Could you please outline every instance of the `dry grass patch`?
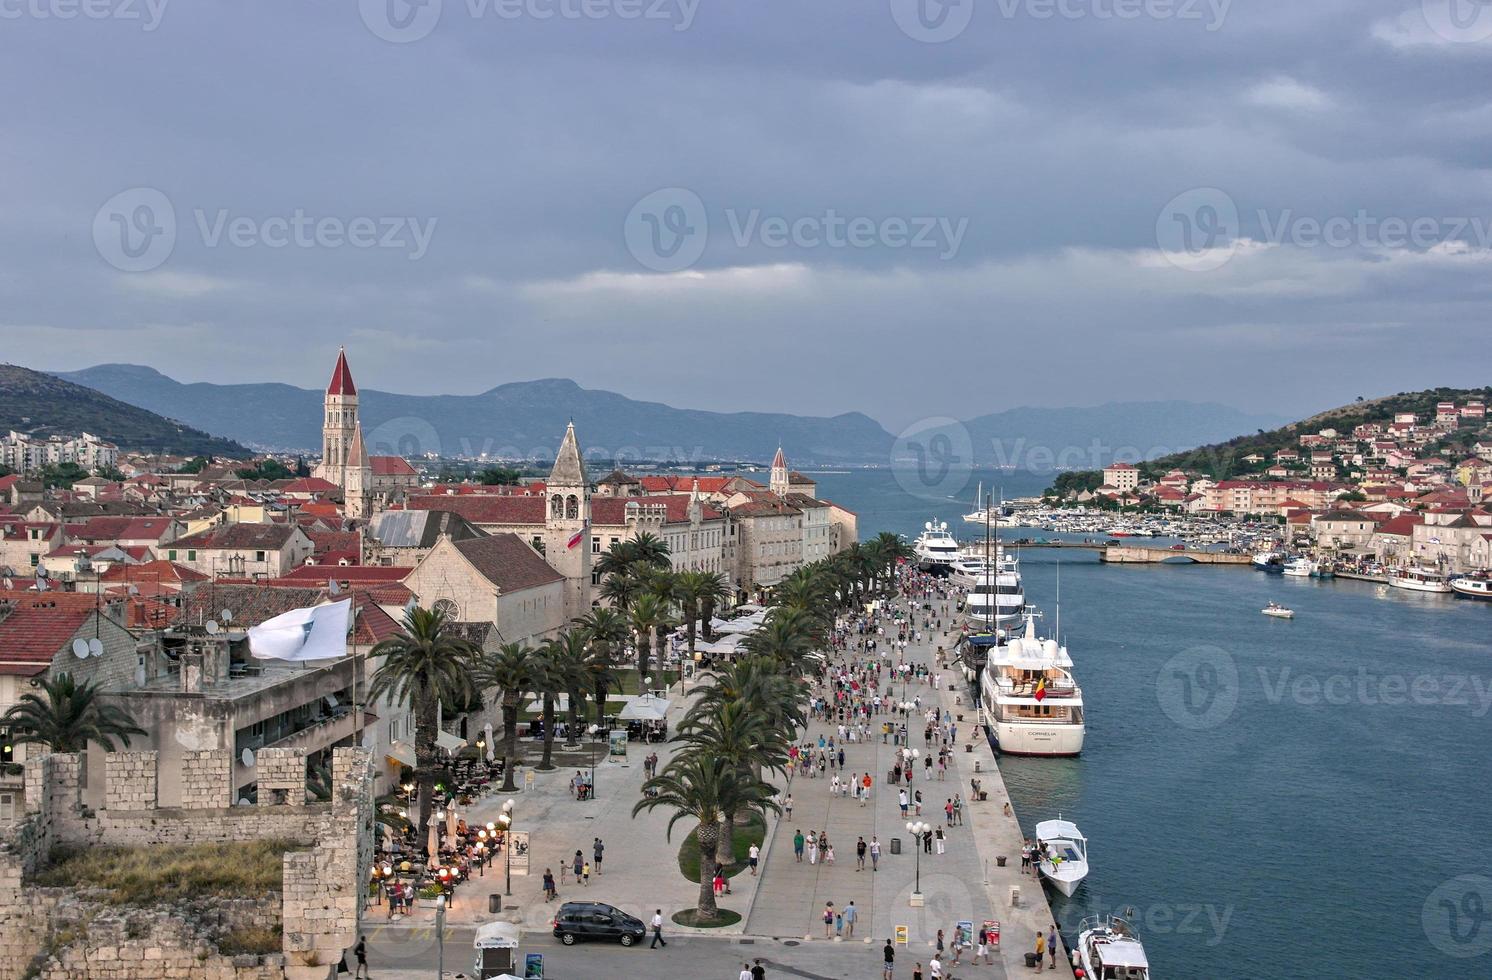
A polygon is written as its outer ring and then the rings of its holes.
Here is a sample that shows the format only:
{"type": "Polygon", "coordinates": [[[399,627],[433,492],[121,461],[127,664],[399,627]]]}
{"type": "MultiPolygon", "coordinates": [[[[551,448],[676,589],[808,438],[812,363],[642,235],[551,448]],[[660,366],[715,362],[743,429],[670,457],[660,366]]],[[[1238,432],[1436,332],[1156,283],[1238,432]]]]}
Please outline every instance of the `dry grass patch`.
{"type": "Polygon", "coordinates": [[[148,906],[161,903],[219,898],[250,898],[282,891],[282,855],[304,846],[290,841],[269,840],[244,843],[207,844],[183,847],[94,847],[86,849],[59,848],[53,852],[48,866],[34,876],[35,885],[101,890],[114,905],[148,906]]]}

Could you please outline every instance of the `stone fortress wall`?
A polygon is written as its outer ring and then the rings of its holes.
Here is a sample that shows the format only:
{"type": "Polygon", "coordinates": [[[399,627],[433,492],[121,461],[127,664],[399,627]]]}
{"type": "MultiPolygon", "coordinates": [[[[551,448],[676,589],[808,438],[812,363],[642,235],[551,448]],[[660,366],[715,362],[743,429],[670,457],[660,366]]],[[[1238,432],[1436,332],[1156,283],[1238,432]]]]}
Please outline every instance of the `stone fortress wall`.
{"type": "Polygon", "coordinates": [[[231,806],[233,761],[228,751],[188,752],[181,771],[182,807],[158,807],[158,761],[156,752],[118,752],[104,756],[105,807],[94,812],[81,805],[81,756],[52,754],[26,761],[26,816],[0,838],[0,980],[83,978],[150,980],[167,977],[324,979],[358,935],[373,851],[373,768],[368,750],[349,747],[334,750],[331,802],[306,803],[306,754],[297,749],[266,749],[257,754],[258,806],[231,806]],[[33,887],[25,879],[44,866],[53,847],[156,847],[282,839],[304,847],[284,854],[281,908],[265,910],[263,902],[227,902],[202,914],[217,925],[282,925],[282,952],[277,955],[222,956],[190,923],[164,909],[128,909],[89,903],[63,889],[33,887]]]}

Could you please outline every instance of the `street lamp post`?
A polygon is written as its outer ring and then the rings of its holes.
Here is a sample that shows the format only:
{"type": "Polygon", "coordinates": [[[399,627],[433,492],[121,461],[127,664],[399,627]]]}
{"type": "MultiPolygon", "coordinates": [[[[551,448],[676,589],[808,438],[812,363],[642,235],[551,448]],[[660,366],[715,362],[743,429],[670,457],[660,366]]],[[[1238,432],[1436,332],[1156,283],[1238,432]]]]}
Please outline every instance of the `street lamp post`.
{"type": "Polygon", "coordinates": [[[446,897],[442,895],[437,898],[436,907],[436,929],[438,940],[438,967],[437,976],[438,980],[445,977],[443,966],[444,962],[443,949],[446,906],[446,897]]]}
{"type": "Polygon", "coordinates": [[[514,800],[510,799],[504,803],[498,819],[504,831],[505,879],[505,895],[511,896],[511,858],[514,842],[514,838],[511,828],[513,821],[514,800]]]}
{"type": "Polygon", "coordinates": [[[931,827],[928,823],[920,821],[906,823],[906,829],[913,838],[915,851],[916,873],[914,888],[909,901],[912,907],[921,907],[924,903],[924,898],[920,888],[920,857],[923,847],[923,835],[931,832],[931,827]]]}

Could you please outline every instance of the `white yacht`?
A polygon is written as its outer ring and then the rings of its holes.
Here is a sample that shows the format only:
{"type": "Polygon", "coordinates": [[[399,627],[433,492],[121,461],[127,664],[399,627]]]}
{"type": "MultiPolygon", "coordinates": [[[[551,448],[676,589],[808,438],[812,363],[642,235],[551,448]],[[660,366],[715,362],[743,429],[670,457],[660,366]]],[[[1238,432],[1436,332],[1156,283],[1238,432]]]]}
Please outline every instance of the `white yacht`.
{"type": "Polygon", "coordinates": [[[1075,956],[1086,977],[1092,980],[1150,980],[1148,961],[1143,947],[1137,934],[1127,918],[1098,916],[1084,919],[1080,924],[1078,946],[1075,956]]]}
{"type": "Polygon", "coordinates": [[[924,526],[924,532],[918,536],[913,545],[913,549],[919,568],[923,571],[938,573],[945,573],[951,570],[953,563],[960,557],[958,543],[949,531],[946,523],[927,522],[924,526]]]}
{"type": "Polygon", "coordinates": [[[993,747],[999,752],[1015,755],[1050,756],[1074,756],[1081,753],[1084,737],[1084,708],[1082,694],[1071,673],[1072,663],[1066,648],[1053,639],[1037,640],[1029,615],[1026,635],[989,648],[980,683],[980,720],[993,747]]]}
{"type": "Polygon", "coordinates": [[[1066,896],[1071,897],[1088,873],[1087,842],[1074,823],[1060,819],[1040,822],[1035,828],[1037,843],[1043,847],[1037,864],[1041,875],[1066,896]]]}
{"type": "Polygon", "coordinates": [[[1388,575],[1388,584],[1392,587],[1404,590],[1430,593],[1445,594],[1451,593],[1453,590],[1443,574],[1435,570],[1416,566],[1389,570],[1388,575]]]}
{"type": "Polygon", "coordinates": [[[1314,572],[1316,567],[1314,562],[1309,558],[1304,556],[1298,556],[1283,562],[1283,575],[1293,577],[1310,577],[1314,572]]]}
{"type": "Polygon", "coordinates": [[[1002,559],[995,568],[986,569],[977,582],[970,585],[965,601],[965,614],[969,625],[986,631],[1016,625],[1024,618],[1026,609],[1023,587],[1016,559],[1002,559]]]}
{"type": "Polygon", "coordinates": [[[1450,580],[1448,584],[1457,595],[1475,599],[1492,600],[1492,579],[1478,577],[1462,576],[1450,580]]]}

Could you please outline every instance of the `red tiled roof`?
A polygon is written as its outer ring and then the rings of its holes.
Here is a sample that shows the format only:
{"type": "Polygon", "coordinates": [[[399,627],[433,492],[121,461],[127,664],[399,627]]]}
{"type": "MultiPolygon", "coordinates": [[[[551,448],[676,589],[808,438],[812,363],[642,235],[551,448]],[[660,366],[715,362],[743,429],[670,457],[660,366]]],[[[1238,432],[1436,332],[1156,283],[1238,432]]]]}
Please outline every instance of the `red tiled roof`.
{"type": "MultiPolygon", "coordinates": [[[[666,510],[667,523],[688,523],[689,494],[662,494],[644,497],[618,498],[591,497],[592,525],[620,526],[625,524],[625,510],[629,503],[641,506],[663,506],[666,510]]],[[[702,501],[703,518],[707,520],[719,519],[721,515],[716,509],[702,501]]]]}
{"type": "Polygon", "coordinates": [[[387,582],[401,582],[413,569],[409,567],[398,567],[356,565],[331,567],[323,566],[302,566],[289,572],[280,579],[270,580],[269,584],[282,583],[300,585],[316,581],[324,582],[329,578],[358,583],[387,582]]]}
{"type": "Polygon", "coordinates": [[[281,493],[323,493],[339,490],[337,485],[320,477],[304,477],[290,481],[279,488],[281,493]]]}
{"type": "Polygon", "coordinates": [[[341,518],[341,507],[334,503],[318,502],[314,501],[303,504],[299,507],[300,514],[321,518],[341,518]]]}
{"type": "Polygon", "coordinates": [[[454,546],[473,566],[478,572],[504,592],[511,592],[563,581],[563,577],[520,538],[509,532],[481,538],[472,538],[454,542],[454,546]]]}
{"type": "Polygon", "coordinates": [[[498,525],[543,524],[545,520],[545,501],[543,497],[522,495],[457,494],[453,495],[417,495],[409,498],[408,507],[414,509],[451,511],[475,525],[498,525]]]}
{"type": "Polygon", "coordinates": [[[405,458],[398,456],[369,456],[372,473],[376,476],[414,476],[418,474],[416,470],[405,458]]]}
{"type": "Polygon", "coordinates": [[[280,550],[299,529],[293,525],[236,523],[213,528],[177,540],[171,544],[175,549],[230,550],[280,550]]]}
{"type": "Polygon", "coordinates": [[[344,350],[339,350],[337,361],[327,389],[327,395],[357,395],[357,390],[347,364],[344,350]]]}
{"type": "Polygon", "coordinates": [[[57,602],[54,597],[38,597],[15,600],[15,606],[0,621],[0,674],[31,677],[46,671],[58,653],[78,631],[94,611],[96,600],[89,596],[87,605],[79,609],[76,603],[57,602]]]}
{"type": "Polygon", "coordinates": [[[207,581],[210,576],[179,564],[164,560],[158,560],[136,565],[114,564],[102,574],[101,581],[105,583],[126,583],[139,585],[146,583],[164,583],[178,586],[189,583],[207,581]]]}
{"type": "Polygon", "coordinates": [[[20,475],[12,474],[0,478],[0,491],[7,491],[20,480],[20,475]]]}
{"type": "Polygon", "coordinates": [[[302,531],[312,540],[314,546],[313,555],[319,559],[329,553],[350,554],[355,557],[359,555],[360,535],[354,531],[339,531],[320,530],[303,527],[302,531]]]}

